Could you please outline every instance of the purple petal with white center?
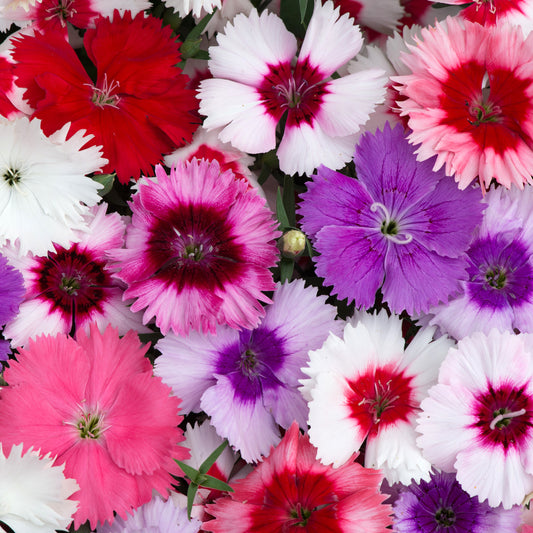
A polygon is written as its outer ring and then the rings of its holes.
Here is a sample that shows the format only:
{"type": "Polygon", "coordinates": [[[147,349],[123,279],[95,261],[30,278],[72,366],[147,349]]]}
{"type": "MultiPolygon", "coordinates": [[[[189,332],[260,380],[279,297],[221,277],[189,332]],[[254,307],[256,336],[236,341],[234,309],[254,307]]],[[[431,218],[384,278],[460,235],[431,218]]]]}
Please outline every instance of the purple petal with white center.
{"type": "Polygon", "coordinates": [[[214,374],[217,382],[204,393],[201,400],[201,407],[211,418],[211,423],[216,429],[218,434],[227,439],[231,445],[241,452],[243,459],[248,462],[256,462],[263,456],[268,455],[271,447],[276,445],[280,440],[279,432],[271,414],[266,411],[259,393],[254,397],[250,394],[244,398],[235,387],[229,376],[214,374]]]}
{"type": "Polygon", "coordinates": [[[314,259],[316,263],[318,275],[325,278],[325,285],[334,285],[334,292],[341,299],[348,298],[350,302],[355,299],[356,307],[370,308],[374,304],[376,292],[383,282],[385,275],[383,260],[386,250],[386,239],[377,232],[376,237],[369,237],[367,230],[354,227],[331,226],[323,229],[317,234],[316,245],[321,254],[314,259]]]}

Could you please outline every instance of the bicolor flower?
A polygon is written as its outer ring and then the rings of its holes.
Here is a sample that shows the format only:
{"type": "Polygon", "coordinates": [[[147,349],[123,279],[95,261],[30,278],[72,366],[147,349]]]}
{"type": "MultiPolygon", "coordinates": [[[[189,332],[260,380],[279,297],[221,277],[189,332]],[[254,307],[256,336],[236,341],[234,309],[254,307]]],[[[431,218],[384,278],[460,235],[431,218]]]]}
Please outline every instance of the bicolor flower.
{"type": "Polygon", "coordinates": [[[283,135],[277,150],[281,170],[287,174],[310,173],[321,164],[340,169],[351,157],[356,134],[378,102],[382,102],[385,92],[384,71],[373,69],[332,80],[331,75],[358,53],[363,43],[360,30],[347,15],[341,16],[330,0],[324,4],[317,0],[304,40],[299,51],[297,61],[293,62],[298,48],[295,36],[288,31],[278,16],[265,10],[260,16],[254,9],[249,16],[237,15],[232,23],[226,26],[225,33],[217,36],[218,46],[209,48],[210,56],[209,67],[214,78],[202,80],[199,92],[200,112],[207,116],[203,126],[208,130],[222,127],[219,138],[248,153],[262,153],[276,148],[276,130],[282,117],[286,117],[283,135]]]}

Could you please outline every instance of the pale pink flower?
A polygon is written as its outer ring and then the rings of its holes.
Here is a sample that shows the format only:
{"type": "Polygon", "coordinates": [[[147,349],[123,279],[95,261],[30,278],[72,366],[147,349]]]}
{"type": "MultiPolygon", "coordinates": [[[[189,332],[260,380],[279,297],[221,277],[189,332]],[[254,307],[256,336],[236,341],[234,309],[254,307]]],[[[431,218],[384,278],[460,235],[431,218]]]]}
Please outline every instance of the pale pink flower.
{"type": "Polygon", "coordinates": [[[81,503],[73,518],[76,529],[88,519],[93,529],[98,522],[113,521],[113,511],[126,520],[127,513],[152,499],[152,489],[166,496],[173,480],[169,473],[178,475],[180,471],[173,459],[185,459],[189,452],[176,444],[183,440],[183,434],[176,426],[183,420],[178,414],[179,401],[159,379],[153,376],[150,361],[144,357],[146,349],[132,330],[120,339],[117,331],[109,327],[102,335],[95,325],[88,336],[82,331],[78,334],[77,341],[64,335],[38,337],[21,350],[4,375],[10,387],[3,388],[0,400],[0,441],[7,446],[23,442],[25,451],[29,446],[55,457],[55,465],[64,464],[65,476],[76,480],[80,489],[71,496],[81,503]]]}
{"type": "Polygon", "coordinates": [[[402,56],[403,62],[411,69],[412,74],[393,78],[401,95],[406,98],[397,102],[402,114],[409,117],[408,125],[413,130],[409,138],[413,144],[420,144],[417,151],[419,161],[436,156],[435,170],[445,165],[447,175],[454,176],[462,190],[478,177],[483,190],[488,188],[493,178],[507,188],[514,184],[521,188],[526,183],[532,183],[533,165],[533,34],[525,39],[520,28],[504,24],[492,28],[448,17],[445,22],[422,30],[420,39],[415,39],[417,45],[407,45],[411,52],[402,56]]]}

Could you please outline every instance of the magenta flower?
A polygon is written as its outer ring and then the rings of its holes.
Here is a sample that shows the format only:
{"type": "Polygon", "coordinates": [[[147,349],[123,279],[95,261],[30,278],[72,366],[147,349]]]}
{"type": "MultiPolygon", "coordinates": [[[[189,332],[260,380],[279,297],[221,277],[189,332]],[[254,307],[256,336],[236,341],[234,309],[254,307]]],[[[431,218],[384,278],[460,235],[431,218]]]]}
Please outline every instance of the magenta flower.
{"type": "Polygon", "coordinates": [[[450,472],[456,471],[458,480],[465,491],[494,507],[501,504],[507,509],[520,503],[533,489],[533,336],[493,330],[487,335],[478,332],[459,341],[456,349],[451,349],[439,370],[438,384],[429,389],[429,397],[422,401],[417,430],[422,435],[416,440],[426,456],[437,468],[450,472]]]}
{"type": "Polygon", "coordinates": [[[254,9],[249,16],[237,15],[232,23],[226,26],[225,33],[217,36],[218,46],[209,48],[211,59],[208,64],[213,78],[202,81],[199,92],[200,112],[207,116],[203,126],[209,130],[224,126],[218,138],[248,153],[268,152],[276,147],[276,127],[285,114],[286,121],[282,139],[277,150],[281,170],[288,174],[309,173],[321,163],[333,168],[341,168],[351,158],[355,136],[377,104],[384,100],[385,90],[384,70],[372,69],[331,80],[331,75],[356,55],[364,42],[360,31],[347,14],[341,16],[330,0],[323,5],[316,0],[313,13],[295,65],[294,60],[298,47],[296,37],[288,31],[278,16],[265,10],[260,16],[254,9]]]}
{"type": "Polygon", "coordinates": [[[208,512],[217,519],[203,523],[203,529],[215,533],[244,533],[304,531],[310,533],[322,533],[326,532],[349,533],[360,531],[367,533],[386,533],[391,522],[389,506],[382,503],[385,497],[377,491],[382,478],[377,470],[366,469],[354,461],[336,469],[319,462],[316,457],[316,450],[309,442],[308,437],[299,433],[298,425],[293,423],[278,446],[244,479],[231,484],[235,491],[229,498],[223,498],[208,507],[208,512]]]}
{"type": "Polygon", "coordinates": [[[169,473],[180,474],[174,459],[185,459],[189,452],[176,444],[183,440],[183,434],[176,426],[183,420],[178,414],[179,401],[159,379],[153,376],[150,361],[144,357],[147,347],[142,347],[133,330],[120,339],[117,331],[109,327],[102,335],[94,325],[88,337],[82,330],[78,335],[77,341],[64,335],[38,337],[21,350],[4,375],[9,387],[3,388],[0,400],[0,440],[6,447],[23,442],[25,451],[31,447],[56,458],[55,465],[65,464],[65,476],[76,480],[80,488],[71,498],[81,503],[73,517],[76,529],[88,519],[94,529],[98,522],[113,521],[114,511],[125,520],[128,512],[151,500],[153,490],[165,495],[174,480],[169,473]]]}
{"type": "Polygon", "coordinates": [[[234,328],[255,327],[265,312],[259,301],[271,301],[262,291],[270,291],[275,287],[269,268],[275,265],[277,257],[275,239],[278,235],[271,214],[262,198],[243,181],[235,179],[231,171],[220,173],[218,162],[194,161],[187,163],[178,163],[168,176],[162,167],[156,167],[157,181],[150,181],[141,185],[131,204],[133,213],[132,223],[127,232],[126,249],[116,251],[116,257],[120,260],[118,276],[129,285],[123,297],[136,299],[131,308],[134,312],[146,308],[144,315],[145,324],[155,316],[156,324],[165,335],[171,328],[177,335],[188,334],[191,329],[214,333],[217,324],[226,324],[234,328]]]}

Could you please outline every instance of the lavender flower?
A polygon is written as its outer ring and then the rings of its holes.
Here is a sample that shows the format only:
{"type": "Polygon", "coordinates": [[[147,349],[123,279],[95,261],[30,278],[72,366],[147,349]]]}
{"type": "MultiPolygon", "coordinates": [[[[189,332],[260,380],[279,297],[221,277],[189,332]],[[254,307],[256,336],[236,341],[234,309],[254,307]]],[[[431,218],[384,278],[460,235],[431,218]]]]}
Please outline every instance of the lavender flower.
{"type": "Polygon", "coordinates": [[[413,483],[400,496],[394,506],[395,517],[394,522],[394,531],[400,533],[515,533],[520,522],[521,511],[518,506],[508,510],[498,507],[491,507],[485,502],[481,503],[476,496],[472,497],[462,489],[454,473],[432,473],[430,481],[421,480],[418,484],[413,483]]]}
{"type": "MultiPolygon", "coordinates": [[[[6,258],[0,254],[0,326],[4,325],[16,315],[20,304],[24,295],[24,291],[23,278],[19,271],[9,265],[6,258]]],[[[9,343],[0,339],[0,361],[4,361],[8,359],[9,343]]]]}
{"type": "Polygon", "coordinates": [[[466,261],[464,253],[470,242],[473,230],[481,219],[482,206],[480,192],[472,189],[460,191],[443,171],[432,172],[433,161],[417,162],[413,147],[407,141],[401,124],[391,130],[388,123],[382,131],[362,136],[354,158],[358,176],[356,180],[323,167],[319,169],[303,198],[299,213],[303,216],[302,226],[321,255],[316,258],[317,272],[341,299],[355,300],[357,307],[370,308],[374,303],[376,291],[380,288],[392,311],[398,313],[405,309],[410,314],[427,311],[429,307],[447,299],[459,290],[459,280],[466,279],[466,261]]]}

